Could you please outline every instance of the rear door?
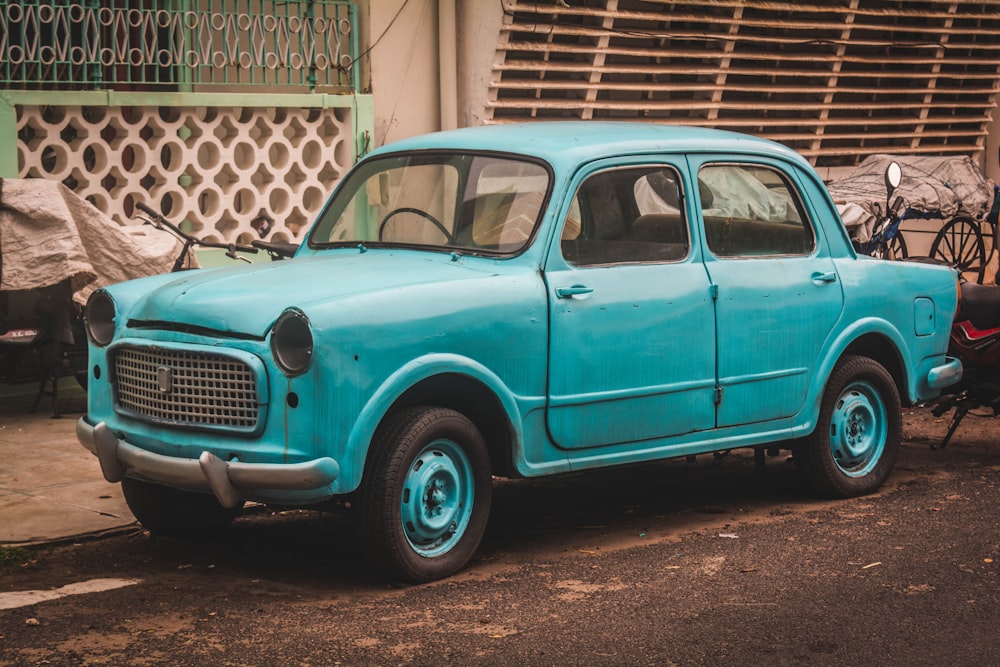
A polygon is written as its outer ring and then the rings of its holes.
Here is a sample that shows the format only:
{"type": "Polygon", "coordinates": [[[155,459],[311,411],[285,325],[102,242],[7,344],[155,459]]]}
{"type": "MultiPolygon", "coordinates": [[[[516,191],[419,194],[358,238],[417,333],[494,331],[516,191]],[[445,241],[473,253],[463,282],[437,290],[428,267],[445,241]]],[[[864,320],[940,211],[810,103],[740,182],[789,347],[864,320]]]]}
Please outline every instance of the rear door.
{"type": "Polygon", "coordinates": [[[821,352],[843,309],[843,292],[835,266],[813,221],[808,218],[795,182],[785,170],[791,168],[778,163],[737,162],[721,157],[705,157],[691,165],[699,180],[701,218],[706,246],[705,266],[718,295],[715,307],[718,330],[718,382],[720,393],[717,423],[720,427],[792,417],[802,406],[820,361],[821,352]]]}

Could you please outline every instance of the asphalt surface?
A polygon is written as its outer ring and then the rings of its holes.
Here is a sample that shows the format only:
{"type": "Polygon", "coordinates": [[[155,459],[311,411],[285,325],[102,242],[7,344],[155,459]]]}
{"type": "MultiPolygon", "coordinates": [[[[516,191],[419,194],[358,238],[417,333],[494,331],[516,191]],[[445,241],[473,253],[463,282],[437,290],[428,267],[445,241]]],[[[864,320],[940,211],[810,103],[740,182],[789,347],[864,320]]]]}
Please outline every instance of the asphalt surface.
{"type": "Polygon", "coordinates": [[[930,451],[929,444],[942,436],[946,425],[921,410],[906,413],[906,440],[894,474],[881,493],[840,502],[816,501],[804,493],[786,456],[769,459],[762,475],[756,471],[751,456],[737,452],[720,460],[709,457],[534,481],[498,482],[487,539],[468,569],[450,579],[422,586],[399,587],[371,572],[353,547],[351,514],[253,509],[227,534],[203,543],[156,539],[138,528],[6,550],[7,563],[0,563],[0,664],[467,665],[999,665],[1000,456],[995,419],[968,419],[947,451],[930,451]]]}

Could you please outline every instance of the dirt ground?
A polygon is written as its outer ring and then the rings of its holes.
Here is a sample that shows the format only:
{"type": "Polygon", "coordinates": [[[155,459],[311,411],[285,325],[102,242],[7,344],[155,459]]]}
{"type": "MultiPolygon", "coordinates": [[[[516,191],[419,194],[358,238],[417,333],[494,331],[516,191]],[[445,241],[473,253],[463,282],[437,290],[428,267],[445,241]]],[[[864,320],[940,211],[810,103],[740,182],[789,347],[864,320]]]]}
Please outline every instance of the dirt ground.
{"type": "Polygon", "coordinates": [[[817,501],[804,493],[786,453],[769,459],[762,474],[748,452],[537,480],[498,481],[488,535],[474,561],[459,576],[412,588],[388,584],[367,569],[350,541],[350,516],[256,508],[217,539],[198,543],[153,538],[139,528],[99,539],[33,548],[22,562],[0,565],[0,665],[70,664],[537,665],[980,665],[999,664],[1000,466],[999,421],[969,416],[946,451],[932,451],[948,425],[922,409],[905,413],[903,449],[892,477],[879,494],[845,501],[817,501]],[[5,594],[44,592],[85,583],[97,590],[3,610],[5,594]]]}

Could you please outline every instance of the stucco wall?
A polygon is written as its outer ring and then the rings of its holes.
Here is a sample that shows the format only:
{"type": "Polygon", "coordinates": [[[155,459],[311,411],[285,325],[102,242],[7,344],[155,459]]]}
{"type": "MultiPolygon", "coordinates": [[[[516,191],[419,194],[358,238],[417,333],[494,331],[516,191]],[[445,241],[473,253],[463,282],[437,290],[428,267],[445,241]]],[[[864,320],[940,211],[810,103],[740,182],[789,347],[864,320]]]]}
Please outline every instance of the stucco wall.
{"type": "Polygon", "coordinates": [[[374,127],[373,148],[406,137],[437,130],[438,116],[437,0],[370,0],[361,5],[362,20],[366,23],[361,33],[369,42],[361,45],[362,52],[367,51],[366,61],[368,81],[374,102],[374,127]]]}
{"type": "Polygon", "coordinates": [[[363,87],[369,87],[374,99],[375,133],[373,146],[380,146],[406,137],[442,129],[440,63],[457,62],[457,125],[462,126],[481,125],[489,88],[489,80],[503,13],[500,2],[477,0],[367,0],[361,3],[362,52],[368,51],[363,63],[363,87]],[[442,7],[454,6],[456,32],[440,40],[439,19],[442,7]],[[454,58],[442,58],[441,47],[453,50],[454,58]]]}

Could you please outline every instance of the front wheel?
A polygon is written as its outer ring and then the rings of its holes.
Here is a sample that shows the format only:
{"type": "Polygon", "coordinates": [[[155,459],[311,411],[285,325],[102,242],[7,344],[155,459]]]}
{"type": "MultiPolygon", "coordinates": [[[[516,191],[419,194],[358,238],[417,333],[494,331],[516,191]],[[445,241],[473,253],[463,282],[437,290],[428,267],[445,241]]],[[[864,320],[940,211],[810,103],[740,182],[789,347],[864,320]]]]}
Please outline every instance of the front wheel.
{"type": "Polygon", "coordinates": [[[473,555],[484,533],[490,509],[492,494],[489,458],[485,442],[474,424],[461,414],[449,409],[422,407],[405,410],[391,417],[376,433],[362,493],[361,524],[362,546],[366,554],[375,564],[393,577],[410,582],[424,582],[449,576],[463,567],[473,555]]]}
{"type": "Polygon", "coordinates": [[[190,492],[126,477],[121,482],[123,494],[129,508],[141,525],[155,535],[182,538],[205,537],[227,526],[239,515],[242,506],[232,509],[222,507],[213,495],[190,492]]]}
{"type": "Polygon", "coordinates": [[[795,450],[796,464],[813,490],[824,497],[843,498],[864,495],[875,491],[884,483],[891,471],[898,453],[901,428],[901,403],[895,383],[884,367],[872,359],[858,356],[846,356],[836,366],[824,391],[818,424],[812,433],[795,450]]]}

